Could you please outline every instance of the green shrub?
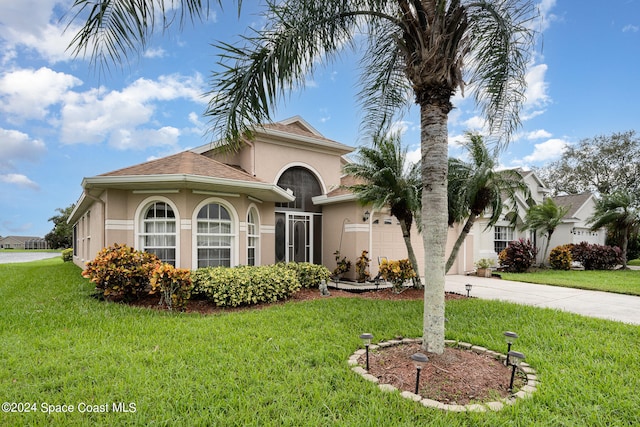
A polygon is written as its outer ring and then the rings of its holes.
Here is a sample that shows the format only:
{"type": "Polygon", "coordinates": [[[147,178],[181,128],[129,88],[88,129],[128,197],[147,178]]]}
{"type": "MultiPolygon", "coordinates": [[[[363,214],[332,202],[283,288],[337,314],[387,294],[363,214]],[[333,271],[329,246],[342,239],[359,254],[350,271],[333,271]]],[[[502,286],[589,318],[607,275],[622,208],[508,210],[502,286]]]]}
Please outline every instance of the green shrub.
{"type": "Polygon", "coordinates": [[[69,262],[73,261],[73,248],[69,248],[62,251],[62,256],[63,262],[69,262]]]}
{"type": "Polygon", "coordinates": [[[573,260],[571,252],[573,245],[571,244],[567,244],[565,245],[561,245],[556,247],[551,250],[549,259],[551,267],[556,270],[570,270],[572,261],[573,260]]]}
{"type": "Polygon", "coordinates": [[[590,244],[586,242],[582,242],[573,246],[572,251],[572,255],[573,259],[581,264],[585,270],[610,270],[622,263],[622,252],[619,248],[606,245],[590,244]]]}
{"type": "Polygon", "coordinates": [[[150,281],[151,289],[150,293],[152,294],[159,290],[162,296],[161,301],[169,310],[173,310],[174,307],[180,310],[184,310],[189,299],[193,288],[193,284],[190,276],[191,274],[190,270],[184,269],[178,269],[171,265],[164,263],[156,267],[151,274],[150,281]]]}
{"type": "Polygon", "coordinates": [[[194,285],[194,292],[204,296],[218,306],[228,306],[232,307],[276,301],[287,298],[300,289],[301,285],[294,270],[283,265],[266,266],[212,267],[198,269],[193,273],[192,278],[194,285]]]}
{"type": "Polygon", "coordinates": [[[509,242],[507,247],[499,255],[500,264],[504,271],[518,273],[527,271],[533,264],[538,251],[529,240],[519,239],[520,240],[509,242]]]}
{"type": "Polygon", "coordinates": [[[290,262],[283,265],[295,272],[302,288],[318,288],[321,281],[323,280],[328,281],[331,276],[331,272],[323,265],[313,264],[305,262],[290,262]]]}
{"type": "Polygon", "coordinates": [[[96,284],[96,289],[101,292],[105,298],[115,300],[130,300],[144,293],[148,293],[151,273],[161,262],[154,254],[135,250],[127,245],[113,244],[115,245],[103,249],[99,252],[95,259],[87,263],[82,275],[96,284]]]}

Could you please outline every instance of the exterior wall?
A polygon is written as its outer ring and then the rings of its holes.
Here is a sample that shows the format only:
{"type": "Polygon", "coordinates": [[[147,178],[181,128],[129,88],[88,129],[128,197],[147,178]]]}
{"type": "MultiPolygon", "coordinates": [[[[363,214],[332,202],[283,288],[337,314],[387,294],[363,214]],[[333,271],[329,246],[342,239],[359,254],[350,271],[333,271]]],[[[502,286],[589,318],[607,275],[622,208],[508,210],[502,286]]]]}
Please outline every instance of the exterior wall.
{"type": "MultiPolygon", "coordinates": [[[[446,274],[465,274],[474,270],[474,245],[476,240],[475,227],[467,236],[464,242],[460,248],[455,261],[451,268],[446,274]]],[[[454,226],[449,228],[448,232],[446,250],[446,255],[448,259],[455,243],[464,225],[465,224],[455,224],[454,226]]]]}
{"type": "Polygon", "coordinates": [[[246,222],[248,211],[252,206],[258,213],[260,235],[258,261],[266,264],[274,262],[273,251],[275,243],[273,232],[274,228],[274,204],[268,202],[256,203],[244,196],[222,198],[218,196],[194,193],[186,188],[176,192],[168,192],[161,194],[119,190],[107,190],[100,199],[107,203],[94,202],[76,224],[76,255],[73,262],[82,267],[89,261],[104,247],[119,243],[128,245],[141,250],[141,242],[136,237],[139,231],[143,212],[148,205],[156,200],[168,203],[173,209],[176,216],[176,267],[191,269],[196,268],[194,240],[194,218],[202,205],[210,202],[219,203],[227,208],[232,216],[234,240],[232,247],[232,265],[247,264],[247,229],[246,222]],[[106,217],[102,207],[106,205],[106,217]]]}

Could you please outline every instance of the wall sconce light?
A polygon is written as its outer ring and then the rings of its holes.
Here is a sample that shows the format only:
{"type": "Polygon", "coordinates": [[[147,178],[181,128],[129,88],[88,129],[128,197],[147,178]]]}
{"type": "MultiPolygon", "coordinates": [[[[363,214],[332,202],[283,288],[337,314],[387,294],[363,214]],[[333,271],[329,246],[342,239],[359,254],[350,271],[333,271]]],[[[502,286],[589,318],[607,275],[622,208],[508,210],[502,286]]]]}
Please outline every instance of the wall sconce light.
{"type": "Polygon", "coordinates": [[[415,395],[419,394],[419,386],[420,374],[422,369],[424,365],[428,360],[428,358],[425,354],[421,353],[416,353],[411,356],[411,359],[415,362],[416,370],[416,374],[415,395]]]}
{"type": "Polygon", "coordinates": [[[466,285],[465,283],[465,288],[467,292],[467,297],[471,296],[470,295],[470,292],[472,288],[472,285],[468,283],[466,285]]]}
{"type": "Polygon", "coordinates": [[[522,353],[514,351],[510,351],[509,353],[508,351],[508,360],[511,360],[512,371],[510,381],[509,388],[509,392],[512,393],[516,367],[520,364],[521,361],[525,359],[525,355],[522,353]]]}
{"type": "Polygon", "coordinates": [[[367,210],[366,210],[363,215],[363,222],[367,222],[369,220],[370,216],[370,212],[367,210]]]}
{"type": "Polygon", "coordinates": [[[509,331],[505,331],[507,332],[504,332],[505,341],[506,341],[508,345],[506,362],[505,362],[507,367],[509,364],[509,355],[511,352],[511,347],[518,337],[517,333],[509,331]]]}
{"type": "Polygon", "coordinates": [[[369,371],[369,348],[372,338],[373,340],[373,335],[370,333],[364,333],[360,335],[360,337],[364,343],[366,351],[366,370],[369,371]]]}

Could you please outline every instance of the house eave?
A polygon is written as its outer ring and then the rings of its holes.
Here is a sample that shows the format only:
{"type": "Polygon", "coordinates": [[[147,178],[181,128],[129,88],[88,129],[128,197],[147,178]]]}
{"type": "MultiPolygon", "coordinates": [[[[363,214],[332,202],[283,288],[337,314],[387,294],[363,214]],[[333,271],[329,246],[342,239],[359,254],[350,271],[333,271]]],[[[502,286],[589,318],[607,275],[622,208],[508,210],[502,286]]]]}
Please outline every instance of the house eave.
{"type": "Polygon", "coordinates": [[[344,194],[341,195],[329,197],[326,195],[322,195],[313,197],[312,200],[315,205],[327,205],[337,203],[349,202],[356,201],[357,197],[353,194],[344,194]]]}

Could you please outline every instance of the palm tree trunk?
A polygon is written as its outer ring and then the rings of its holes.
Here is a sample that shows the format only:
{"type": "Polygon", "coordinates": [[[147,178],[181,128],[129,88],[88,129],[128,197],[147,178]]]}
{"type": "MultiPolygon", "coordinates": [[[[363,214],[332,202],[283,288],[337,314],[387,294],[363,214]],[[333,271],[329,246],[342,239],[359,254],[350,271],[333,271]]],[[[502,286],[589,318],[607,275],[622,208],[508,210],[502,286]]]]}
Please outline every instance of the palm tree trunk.
{"type": "Polygon", "coordinates": [[[546,263],[547,255],[551,239],[551,237],[553,233],[553,231],[549,231],[547,237],[547,241],[545,247],[544,253],[543,254],[542,265],[546,265],[546,263]]]}
{"type": "Polygon", "coordinates": [[[622,267],[623,269],[627,269],[627,255],[628,241],[628,237],[630,233],[630,229],[626,229],[623,231],[622,242],[622,249],[621,247],[622,255],[622,267]]]}
{"type": "Polygon", "coordinates": [[[445,271],[448,272],[451,268],[457,257],[459,250],[470,231],[478,216],[472,213],[471,213],[466,222],[464,226],[453,247],[448,259],[445,267],[445,271]]]}
{"type": "Polygon", "coordinates": [[[410,232],[404,219],[399,219],[404,241],[407,249],[408,257],[417,276],[413,279],[414,287],[420,289],[422,288],[422,284],[421,280],[416,256],[412,246],[410,232]]]}
{"type": "Polygon", "coordinates": [[[448,153],[447,113],[450,107],[433,99],[426,99],[421,104],[421,160],[423,189],[422,194],[422,208],[425,282],[423,330],[423,341],[422,346],[425,351],[441,355],[444,351],[445,313],[445,276],[446,246],[448,223],[447,189],[448,153]]]}

